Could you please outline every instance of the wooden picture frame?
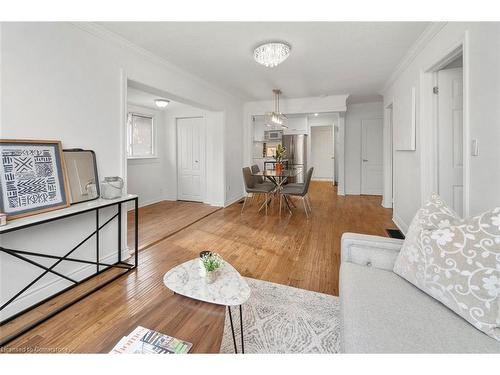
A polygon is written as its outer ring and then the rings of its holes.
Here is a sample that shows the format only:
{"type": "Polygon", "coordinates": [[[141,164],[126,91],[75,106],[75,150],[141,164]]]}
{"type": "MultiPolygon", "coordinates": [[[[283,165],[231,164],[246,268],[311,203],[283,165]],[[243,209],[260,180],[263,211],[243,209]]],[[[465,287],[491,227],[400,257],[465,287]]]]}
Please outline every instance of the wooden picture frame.
{"type": "Polygon", "coordinates": [[[0,211],[5,213],[10,220],[68,207],[70,203],[69,187],[61,142],[57,140],[32,140],[10,139],[0,139],[0,211]]]}

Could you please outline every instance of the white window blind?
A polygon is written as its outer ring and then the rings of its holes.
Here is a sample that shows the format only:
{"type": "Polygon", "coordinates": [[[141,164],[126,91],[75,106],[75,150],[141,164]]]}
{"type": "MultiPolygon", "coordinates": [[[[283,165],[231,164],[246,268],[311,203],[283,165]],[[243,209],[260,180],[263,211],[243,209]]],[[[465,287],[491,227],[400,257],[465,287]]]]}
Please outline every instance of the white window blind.
{"type": "Polygon", "coordinates": [[[129,113],[128,118],[128,156],[132,158],[149,157],[155,157],[154,140],[154,121],[152,116],[134,113],[129,113]]]}

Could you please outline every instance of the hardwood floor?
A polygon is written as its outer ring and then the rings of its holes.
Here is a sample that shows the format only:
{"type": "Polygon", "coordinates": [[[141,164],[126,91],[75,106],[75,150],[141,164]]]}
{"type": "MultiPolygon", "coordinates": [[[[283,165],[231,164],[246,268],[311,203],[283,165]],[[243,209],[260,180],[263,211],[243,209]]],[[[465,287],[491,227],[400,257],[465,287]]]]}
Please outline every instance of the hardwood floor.
{"type": "MultiPolygon", "coordinates": [[[[139,249],[141,250],[161,241],[174,233],[220,209],[220,208],[201,203],[182,201],[162,201],[157,203],[149,205],[139,208],[139,249]]],[[[133,228],[134,220],[134,211],[128,211],[128,243],[130,248],[133,248],[134,234],[133,228]]]]}
{"type": "Polygon", "coordinates": [[[335,295],[338,295],[338,277],[340,258],[340,238],[343,232],[356,232],[386,236],[385,228],[396,228],[391,220],[391,210],[381,207],[381,198],[376,196],[337,196],[335,188],[326,182],[313,182],[311,186],[312,217],[308,221],[299,203],[292,216],[278,217],[275,205],[267,217],[257,212],[258,202],[252,202],[246,206],[244,213],[240,214],[241,204],[235,204],[225,209],[220,210],[142,251],[138,269],[124,276],[42,324],[9,344],[7,349],[39,347],[41,351],[108,352],[120,338],[140,325],[184,339],[194,344],[192,351],[205,353],[218,352],[222,336],[224,317],[224,307],[196,301],[171,293],[163,284],[162,277],[173,266],[197,256],[200,250],[209,249],[218,252],[245,276],[335,295]]]}

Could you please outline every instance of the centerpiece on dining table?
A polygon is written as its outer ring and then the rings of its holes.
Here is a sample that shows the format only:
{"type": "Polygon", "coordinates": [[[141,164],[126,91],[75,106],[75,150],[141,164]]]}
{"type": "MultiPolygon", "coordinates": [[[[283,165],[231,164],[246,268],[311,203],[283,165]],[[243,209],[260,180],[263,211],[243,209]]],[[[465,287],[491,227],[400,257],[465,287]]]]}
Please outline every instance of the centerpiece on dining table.
{"type": "Polygon", "coordinates": [[[285,158],[286,151],[286,147],[281,144],[278,144],[275,153],[274,158],[276,161],[275,166],[275,170],[277,174],[283,173],[282,172],[284,168],[283,161],[284,156],[285,158]]]}

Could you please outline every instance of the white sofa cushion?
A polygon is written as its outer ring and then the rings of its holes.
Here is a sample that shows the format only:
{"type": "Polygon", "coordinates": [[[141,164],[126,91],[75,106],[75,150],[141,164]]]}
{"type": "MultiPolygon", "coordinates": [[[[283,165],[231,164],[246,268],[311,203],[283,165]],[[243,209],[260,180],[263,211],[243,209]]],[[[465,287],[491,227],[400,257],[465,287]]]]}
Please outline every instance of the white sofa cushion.
{"type": "Polygon", "coordinates": [[[500,341],[500,207],[469,219],[459,220],[458,216],[442,202],[438,196],[434,196],[415,216],[394,267],[394,272],[407,280],[439,301],[461,316],[481,331],[500,341]]]}
{"type": "Polygon", "coordinates": [[[340,282],[342,351],[346,353],[500,353],[500,343],[477,329],[439,302],[397,275],[390,271],[355,264],[343,261],[340,271],[340,282]]]}

